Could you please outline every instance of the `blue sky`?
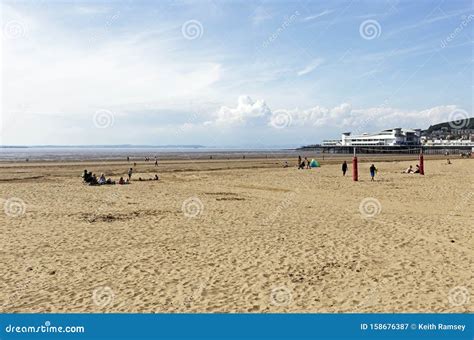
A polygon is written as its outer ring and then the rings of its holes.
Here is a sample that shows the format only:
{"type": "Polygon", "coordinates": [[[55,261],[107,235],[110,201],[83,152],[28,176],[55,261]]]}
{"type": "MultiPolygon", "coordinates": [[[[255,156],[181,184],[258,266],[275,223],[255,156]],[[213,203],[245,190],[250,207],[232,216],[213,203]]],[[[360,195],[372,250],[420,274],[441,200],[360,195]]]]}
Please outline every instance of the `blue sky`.
{"type": "Polygon", "coordinates": [[[197,144],[219,146],[250,146],[299,145],[315,143],[327,138],[338,138],[343,131],[368,132],[390,127],[427,128],[431,123],[472,116],[473,100],[473,43],[474,9],[471,1],[176,1],[38,1],[2,1],[2,85],[1,144],[197,144]]]}

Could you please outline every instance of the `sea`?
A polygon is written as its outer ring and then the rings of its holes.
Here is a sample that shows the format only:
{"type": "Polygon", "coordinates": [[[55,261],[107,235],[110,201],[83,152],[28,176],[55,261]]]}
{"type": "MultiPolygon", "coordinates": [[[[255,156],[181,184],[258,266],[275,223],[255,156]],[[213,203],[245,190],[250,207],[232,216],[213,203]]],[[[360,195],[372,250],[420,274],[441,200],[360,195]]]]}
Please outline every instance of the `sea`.
{"type": "Polygon", "coordinates": [[[0,147],[0,161],[6,162],[23,161],[71,161],[94,160],[126,160],[128,156],[132,160],[144,160],[147,156],[150,160],[159,159],[209,159],[262,158],[276,158],[295,157],[299,154],[303,155],[307,153],[299,151],[294,148],[226,148],[200,147],[164,147],[142,146],[79,146],[81,147],[63,146],[59,147],[55,146],[38,146],[33,147],[0,147]]]}

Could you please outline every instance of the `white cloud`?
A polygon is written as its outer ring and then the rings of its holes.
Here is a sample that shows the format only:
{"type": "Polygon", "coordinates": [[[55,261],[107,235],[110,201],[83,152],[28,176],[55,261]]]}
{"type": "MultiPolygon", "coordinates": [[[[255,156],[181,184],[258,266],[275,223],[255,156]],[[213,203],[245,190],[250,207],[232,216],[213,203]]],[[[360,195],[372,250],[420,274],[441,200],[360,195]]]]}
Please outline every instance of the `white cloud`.
{"type": "Polygon", "coordinates": [[[312,60],[306,67],[296,73],[299,76],[305,75],[312,72],[313,71],[324,62],[324,59],[320,58],[315,58],[317,59],[312,60]]]}
{"type": "Polygon", "coordinates": [[[459,108],[455,105],[438,106],[423,110],[404,110],[386,107],[360,108],[354,109],[350,103],[344,103],[331,108],[316,106],[306,109],[280,109],[272,111],[263,100],[254,100],[248,96],[239,96],[237,108],[222,107],[218,110],[215,120],[206,122],[207,126],[214,125],[254,126],[269,127],[275,126],[275,119],[284,117],[286,122],[292,122],[284,127],[292,127],[296,129],[317,128],[322,128],[335,131],[336,135],[344,131],[351,131],[355,133],[372,132],[394,127],[411,128],[426,128],[430,125],[449,120],[451,113],[459,108]]]}
{"type": "MultiPolygon", "coordinates": [[[[239,96],[238,100],[237,107],[233,108],[222,106],[217,113],[214,123],[218,125],[244,125],[248,123],[265,122],[268,117],[271,116],[271,111],[263,100],[254,100],[248,96],[245,95],[239,96]]],[[[210,122],[206,122],[208,126],[210,122]]]]}
{"type": "Polygon", "coordinates": [[[318,106],[302,111],[296,110],[290,111],[293,117],[293,122],[297,125],[303,126],[310,124],[315,127],[328,128],[338,128],[341,133],[344,130],[362,133],[363,132],[372,132],[384,129],[397,127],[408,128],[426,128],[430,125],[449,120],[450,114],[458,108],[456,105],[437,106],[429,109],[421,110],[403,110],[394,108],[378,107],[362,109],[362,108],[353,109],[350,104],[344,103],[333,108],[326,108],[318,106]]]}
{"type": "Polygon", "coordinates": [[[308,16],[302,19],[302,21],[311,21],[313,20],[321,17],[331,13],[334,11],[332,10],[325,10],[320,13],[314,15],[308,16]]]}

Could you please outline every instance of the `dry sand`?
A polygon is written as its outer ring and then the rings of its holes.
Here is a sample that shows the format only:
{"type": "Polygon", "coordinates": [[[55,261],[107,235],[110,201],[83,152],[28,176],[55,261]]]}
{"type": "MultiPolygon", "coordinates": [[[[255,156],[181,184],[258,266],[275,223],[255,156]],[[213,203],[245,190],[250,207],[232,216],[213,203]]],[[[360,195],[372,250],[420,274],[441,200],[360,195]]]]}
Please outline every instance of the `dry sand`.
{"type": "MultiPolygon", "coordinates": [[[[2,312],[472,312],[472,241],[474,160],[453,159],[453,165],[446,165],[444,160],[427,160],[425,176],[400,174],[402,170],[417,161],[376,162],[379,170],[376,182],[370,183],[368,173],[369,163],[360,163],[360,182],[352,182],[350,175],[342,178],[339,164],[324,163],[321,169],[303,170],[284,168],[276,160],[165,162],[159,166],[160,181],[134,182],[127,186],[84,186],[79,177],[85,168],[117,178],[126,173],[127,163],[113,162],[0,164],[0,199],[5,212],[0,214],[1,278],[0,304],[2,312]]],[[[155,168],[152,163],[139,163],[134,178],[154,176],[155,168]]]]}

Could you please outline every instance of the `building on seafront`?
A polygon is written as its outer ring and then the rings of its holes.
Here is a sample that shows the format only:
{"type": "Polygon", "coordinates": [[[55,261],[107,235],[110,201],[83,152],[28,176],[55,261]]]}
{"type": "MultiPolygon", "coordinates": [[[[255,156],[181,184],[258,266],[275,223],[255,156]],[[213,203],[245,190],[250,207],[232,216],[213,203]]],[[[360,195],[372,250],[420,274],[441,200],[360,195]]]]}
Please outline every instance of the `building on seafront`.
{"type": "Polygon", "coordinates": [[[323,146],[386,146],[409,145],[421,145],[421,129],[410,129],[395,128],[383,130],[377,133],[366,133],[358,135],[352,135],[351,132],[346,132],[342,134],[341,139],[333,140],[324,140],[322,143],[323,146]]]}

